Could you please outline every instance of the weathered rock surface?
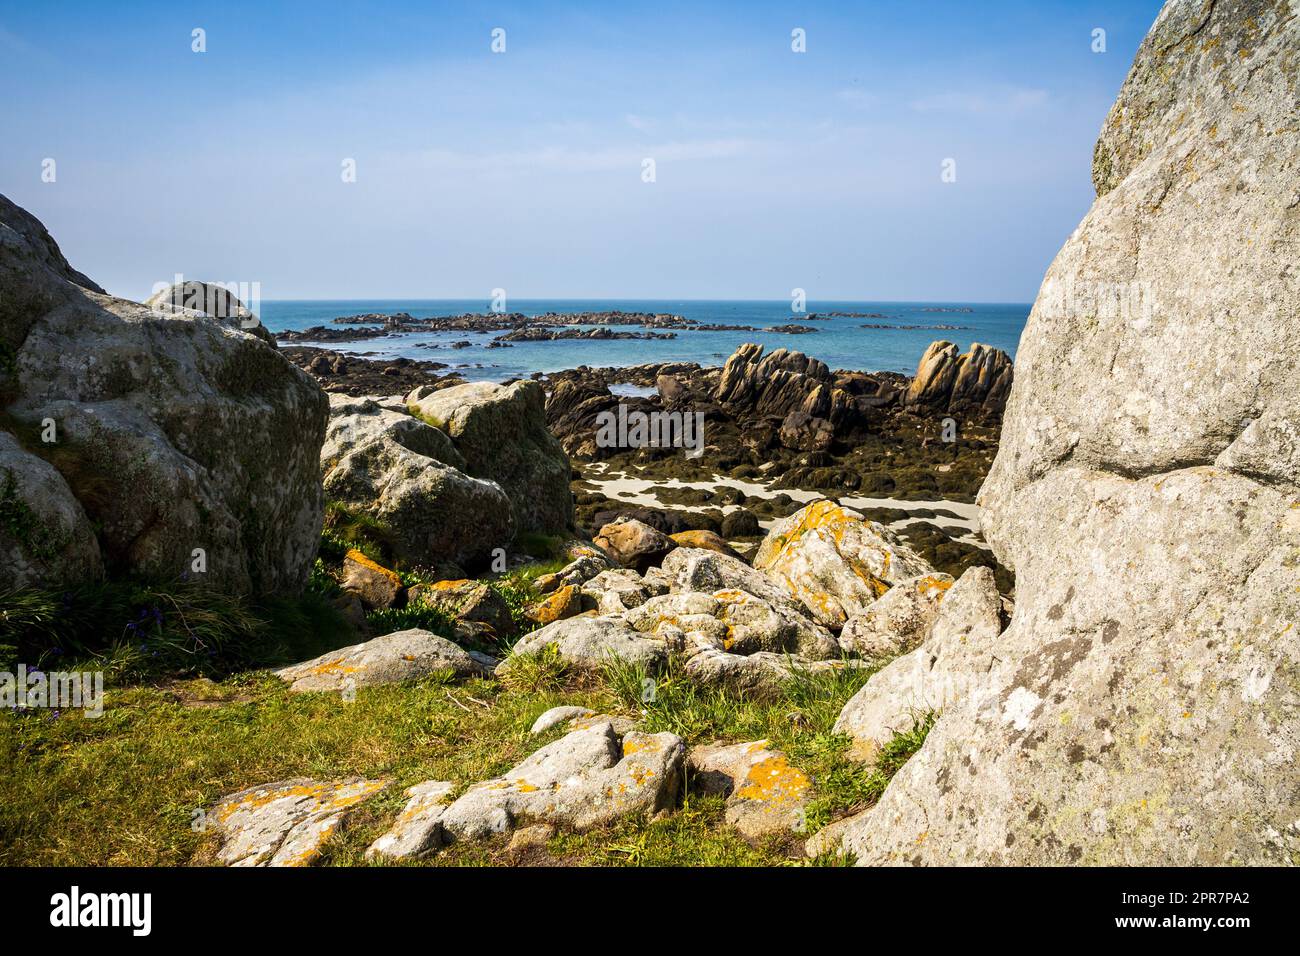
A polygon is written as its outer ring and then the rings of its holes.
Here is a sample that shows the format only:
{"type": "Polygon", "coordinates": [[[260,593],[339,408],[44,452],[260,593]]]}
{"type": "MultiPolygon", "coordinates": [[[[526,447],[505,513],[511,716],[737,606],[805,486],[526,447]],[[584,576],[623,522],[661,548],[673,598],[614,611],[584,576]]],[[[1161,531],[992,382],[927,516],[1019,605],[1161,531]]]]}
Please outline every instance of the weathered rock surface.
{"type": "Polygon", "coordinates": [[[665,557],[661,569],[672,590],[713,594],[719,591],[730,590],[744,591],[779,607],[806,613],[806,609],[783,584],[750,566],[741,560],[704,549],[678,548],[665,557]]]}
{"type": "Polygon", "coordinates": [[[607,824],[630,814],[653,813],[670,807],[677,797],[686,747],[680,738],[668,733],[646,734],[633,731],[620,736],[609,722],[573,732],[542,748],[498,778],[476,784],[444,811],[438,823],[451,840],[482,839],[528,824],[549,823],[580,831],[607,824]]]}
{"type": "Polygon", "coordinates": [[[540,715],[530,727],[530,734],[539,734],[561,724],[566,724],[576,719],[595,716],[596,712],[589,708],[577,706],[558,706],[549,709],[540,715]]]}
{"type": "Polygon", "coordinates": [[[845,651],[875,658],[893,657],[913,649],[925,639],[938,616],[940,604],[953,582],[951,576],[935,572],[899,582],[868,607],[866,611],[847,620],[839,636],[839,644],[845,651]]]}
{"type": "Polygon", "coordinates": [[[995,418],[1003,412],[1013,382],[1013,364],[1006,352],[975,342],[968,353],[961,353],[955,344],[939,340],[928,347],[904,396],[904,404],[911,408],[921,407],[937,413],[957,414],[972,413],[985,418],[995,418]]]}
{"type": "Polygon", "coordinates": [[[354,777],[343,780],[321,781],[298,778],[256,786],[225,797],[213,809],[209,819],[223,840],[217,855],[220,862],[234,866],[306,866],[315,862],[325,841],[344,824],[348,815],[361,803],[378,793],[386,785],[384,781],[354,777]]]}
{"type": "Polygon", "coordinates": [[[853,736],[855,755],[868,760],[897,733],[907,732],[928,712],[940,713],[961,701],[986,679],[990,670],[999,663],[998,639],[1003,629],[1001,599],[990,570],[984,567],[971,568],[948,590],[928,636],[919,647],[878,671],[846,704],[833,730],[853,736]]]}
{"type": "Polygon", "coordinates": [[[389,830],[374,841],[366,851],[366,858],[386,857],[392,859],[419,858],[439,848],[442,836],[439,820],[448,803],[448,798],[455,788],[453,783],[445,781],[427,781],[409,788],[405,791],[408,801],[389,830]]]}
{"type": "Polygon", "coordinates": [[[614,563],[602,552],[579,556],[557,572],[538,577],[534,583],[539,593],[547,594],[564,586],[576,585],[580,587],[603,572],[615,567],[614,563]]]}
{"type": "Polygon", "coordinates": [[[565,585],[527,609],[526,613],[531,620],[543,625],[574,616],[582,612],[583,608],[582,593],[576,585],[565,585]]]}
{"type": "Polygon", "coordinates": [[[727,556],[739,559],[740,555],[730,547],[724,538],[710,531],[704,530],[689,530],[670,535],[670,540],[679,547],[711,550],[727,556]]]}
{"type": "Polygon", "coordinates": [[[593,542],[611,555],[622,565],[641,571],[660,563],[665,555],[677,547],[676,542],[662,533],[638,520],[630,518],[620,518],[601,527],[593,542]]]}
{"type": "Polygon", "coordinates": [[[739,744],[698,747],[688,752],[687,767],[692,785],[702,793],[726,796],[725,822],[750,839],[800,832],[805,828],[805,809],[813,794],[812,782],[803,771],[789,764],[786,754],[768,747],[767,740],[739,744]]]}
{"type": "Polygon", "coordinates": [[[1300,736],[1300,590],[1300,477],[1295,460],[1300,364],[1297,184],[1300,180],[1300,132],[1294,114],[1300,71],[1300,21],[1294,4],[1272,0],[1167,3],[1139,52],[1096,146],[1093,171],[1099,198],[1049,269],[1025,331],[999,453],[982,495],[985,536],[1018,578],[1014,621],[998,642],[999,664],[935,725],[922,749],[897,773],[882,799],[844,839],[861,862],[1057,864],[1288,864],[1300,860],[1300,792],[1294,767],[1300,736]]]}
{"type": "Polygon", "coordinates": [[[896,583],[911,577],[934,573],[934,569],[881,524],[865,520],[860,514],[823,499],[812,503],[787,518],[775,522],[754,557],[753,567],[781,581],[803,604],[819,623],[838,630],[850,616],[861,614],[896,583]]]}
{"type": "Polygon", "coordinates": [[[680,592],[651,598],[624,613],[624,620],[639,632],[655,634],[674,648],[690,654],[690,646],[683,638],[699,635],[718,649],[737,654],[750,654],[761,651],[780,653],[788,652],[813,659],[823,659],[838,656],[838,644],[829,632],[800,614],[783,606],[775,606],[742,590],[723,590],[714,593],[680,592]],[[671,636],[669,630],[681,633],[682,637],[671,636]]]}
{"type": "Polygon", "coordinates": [[[668,586],[656,578],[638,575],[635,571],[622,568],[603,571],[587,581],[582,588],[584,596],[596,603],[598,612],[602,615],[617,614],[645,603],[650,598],[667,592],[668,586]]]}
{"type": "Polygon", "coordinates": [[[16,439],[0,446],[0,490],[19,519],[0,533],[0,552],[12,556],[0,568],[0,585],[73,584],[98,572],[171,579],[194,569],[195,549],[204,549],[206,582],[222,589],[263,592],[300,589],[306,580],[319,538],[323,505],[316,463],[325,425],[326,400],[314,381],[257,338],[204,315],[160,312],[108,295],[67,264],[53,239],[34,217],[0,196],[0,396],[16,439]],[[74,500],[95,532],[99,561],[94,561],[74,500]],[[55,442],[40,440],[47,420],[54,424],[55,442]],[[28,493],[39,472],[43,490],[28,493]],[[39,456],[57,475],[29,461],[39,456]],[[52,541],[63,541],[58,554],[49,554],[52,541]]]}
{"type": "Polygon", "coordinates": [[[501,637],[511,634],[515,628],[509,605],[494,588],[485,582],[467,579],[458,579],[413,586],[408,592],[408,603],[421,604],[440,609],[458,621],[482,626],[493,636],[501,637]]]}
{"type": "Polygon", "coordinates": [[[791,679],[801,673],[814,674],[842,668],[863,666],[862,662],[851,660],[813,660],[794,655],[762,651],[747,655],[729,653],[707,645],[697,645],[694,654],[687,660],[684,669],[689,678],[700,685],[727,689],[736,695],[762,698],[778,695],[791,679]]]}
{"type": "Polygon", "coordinates": [[[220,321],[228,327],[253,334],[274,348],[278,348],[275,336],[264,327],[258,317],[241,302],[239,298],[222,285],[194,280],[187,280],[161,289],[145,301],[144,305],[150,309],[178,314],[204,315],[220,321]]]}
{"type": "Polygon", "coordinates": [[[619,617],[598,617],[578,616],[554,622],[528,634],[515,644],[509,657],[502,662],[499,673],[507,673],[514,659],[522,655],[539,653],[553,644],[562,660],[579,669],[598,669],[612,658],[645,665],[653,669],[663,666],[667,656],[664,642],[645,637],[633,629],[619,617]]]}
{"type": "Polygon", "coordinates": [[[569,488],[570,462],[559,442],[547,429],[544,391],[536,381],[521,381],[506,385],[478,382],[440,389],[420,387],[410,393],[406,400],[415,412],[451,437],[465,461],[468,474],[497,483],[506,493],[513,509],[514,523],[520,532],[557,533],[573,528],[573,499],[569,488]]]}
{"type": "Polygon", "coordinates": [[[391,607],[403,589],[402,581],[396,573],[383,567],[354,548],[345,554],[343,562],[344,581],[343,588],[356,594],[363,604],[371,608],[386,608],[391,607]]]}
{"type": "Polygon", "coordinates": [[[325,492],[351,509],[371,516],[392,529],[404,557],[416,563],[431,564],[448,560],[461,564],[484,561],[494,548],[507,546],[514,538],[515,526],[509,498],[499,484],[463,473],[464,458],[443,432],[407,414],[388,409],[373,400],[330,393],[331,420],[320,460],[325,492]]]}
{"type": "Polygon", "coordinates": [[[276,675],[290,683],[293,691],[331,691],[414,680],[435,672],[450,672],[459,677],[476,676],[484,673],[484,668],[457,645],[428,631],[415,628],[384,635],[359,644],[332,651],[312,660],[277,670],[276,675]]]}

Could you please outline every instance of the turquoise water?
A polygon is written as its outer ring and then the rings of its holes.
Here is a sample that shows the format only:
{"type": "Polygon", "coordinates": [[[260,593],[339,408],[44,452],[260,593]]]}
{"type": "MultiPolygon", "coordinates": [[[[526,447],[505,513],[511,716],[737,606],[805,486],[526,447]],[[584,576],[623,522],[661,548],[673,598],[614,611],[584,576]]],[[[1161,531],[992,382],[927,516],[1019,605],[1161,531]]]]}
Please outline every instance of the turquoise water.
{"type": "MultiPolygon", "coordinates": [[[[965,350],[975,341],[1005,350],[1013,356],[1031,306],[1022,304],[847,302],[808,301],[807,312],[880,313],[882,317],[837,317],[813,321],[791,312],[790,301],[718,300],[519,300],[508,301],[508,310],[536,316],[547,312],[620,311],[679,314],[699,322],[766,326],[790,324],[814,326],[820,331],[799,336],[769,332],[716,332],[676,330],[677,338],[669,340],[569,340],[513,343],[511,348],[487,349],[486,344],[499,333],[420,333],[321,345],[352,354],[440,361],[472,380],[497,380],[582,366],[608,367],[672,361],[692,361],[707,365],[721,364],[740,344],[754,340],[769,350],[782,347],[803,352],[825,361],[832,369],[913,373],[928,344],[936,340],[953,341],[965,350]],[[862,324],[963,326],[956,330],[863,329],[862,324]],[[971,312],[931,312],[927,308],[968,308],[971,312]],[[453,342],[469,340],[472,346],[455,350],[445,347],[453,342]],[[438,344],[441,348],[418,347],[423,343],[438,344]]],[[[484,300],[282,300],[261,302],[261,319],[272,331],[299,330],[331,323],[332,318],[356,314],[406,312],[417,318],[489,311],[484,300]]],[[[614,330],[640,331],[640,326],[616,326],[614,330]]]]}

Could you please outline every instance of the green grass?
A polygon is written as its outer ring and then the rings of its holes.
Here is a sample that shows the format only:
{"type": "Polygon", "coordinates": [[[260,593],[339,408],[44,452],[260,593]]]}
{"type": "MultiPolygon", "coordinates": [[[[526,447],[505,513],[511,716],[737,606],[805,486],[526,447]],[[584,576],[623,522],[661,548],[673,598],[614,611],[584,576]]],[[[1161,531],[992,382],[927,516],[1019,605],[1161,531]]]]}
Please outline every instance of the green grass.
{"type": "MultiPolygon", "coordinates": [[[[427,779],[448,779],[462,787],[501,773],[563,732],[559,727],[534,739],[527,731],[540,712],[564,702],[604,712],[638,713],[646,730],[675,730],[693,744],[768,738],[814,779],[816,798],[809,814],[809,834],[831,819],[860,809],[877,800],[888,778],[924,738],[930,720],[890,745],[879,768],[867,769],[847,759],[847,741],[828,732],[834,716],[860,680],[842,673],[793,680],[779,698],[763,703],[694,688],[671,675],[658,682],[654,701],[641,705],[640,678],[632,669],[583,686],[568,680],[563,668],[542,656],[532,673],[517,668],[508,683],[486,678],[452,686],[435,677],[409,685],[359,689],[351,704],[332,694],[293,694],[266,672],[239,674],[218,682],[198,678],[155,686],[109,686],[103,718],[40,711],[0,713],[0,759],[8,771],[0,777],[0,865],[118,864],[165,865],[212,862],[215,839],[191,829],[192,816],[223,795],[254,784],[295,776],[331,778],[355,774],[390,779],[394,784],[357,812],[348,828],[330,839],[323,864],[361,865],[365,847],[387,828],[403,804],[403,788],[427,779]]],[[[686,792],[681,807],[657,820],[633,819],[585,834],[559,833],[550,842],[543,862],[589,865],[768,865],[802,861],[798,839],[752,846],[722,823],[722,802],[686,792]]],[[[506,863],[504,839],[450,847],[424,862],[437,866],[506,863]]]]}
{"type": "Polygon", "coordinates": [[[218,676],[300,658],[313,650],[318,654],[356,638],[353,630],[322,594],[310,590],[300,597],[272,599],[257,602],[221,592],[192,581],[152,582],[117,581],[85,584],[65,589],[22,589],[0,592],[0,645],[11,647],[12,659],[43,667],[81,662],[117,681],[137,680],[160,674],[218,676]]]}

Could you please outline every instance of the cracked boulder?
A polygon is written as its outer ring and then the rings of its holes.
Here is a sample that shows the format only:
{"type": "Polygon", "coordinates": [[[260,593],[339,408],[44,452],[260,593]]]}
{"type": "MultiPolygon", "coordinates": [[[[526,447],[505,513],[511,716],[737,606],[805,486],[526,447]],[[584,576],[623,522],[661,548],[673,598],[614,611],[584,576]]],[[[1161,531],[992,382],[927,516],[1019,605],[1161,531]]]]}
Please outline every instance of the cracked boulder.
{"type": "Polygon", "coordinates": [[[571,466],[563,447],[547,428],[543,387],[536,381],[517,381],[507,385],[479,382],[439,389],[423,385],[405,396],[408,408],[451,438],[464,461],[463,469],[468,475],[493,482],[505,491],[514,526],[521,532],[557,534],[573,528],[574,505],[569,485],[571,466]]]}
{"type": "Polygon", "coordinates": [[[498,778],[473,785],[443,812],[438,822],[449,841],[485,839],[530,824],[551,824],[578,831],[606,825],[633,814],[653,814],[674,806],[682,774],[685,746],[681,738],[669,733],[649,734],[632,731],[620,735],[608,720],[573,732],[542,748],[498,778]]]}
{"type": "Polygon", "coordinates": [[[823,498],[774,523],[755,555],[752,566],[779,581],[802,602],[816,621],[838,631],[850,616],[861,614],[895,584],[912,577],[934,573],[934,569],[887,528],[823,498]]]}
{"type": "Polygon", "coordinates": [[[225,797],[212,810],[209,818],[211,826],[222,839],[216,858],[223,864],[234,866],[307,866],[315,862],[325,841],[342,826],[356,807],[386,787],[385,781],[354,777],[342,780],[322,781],[298,778],[256,786],[225,797]]]}
{"type": "Polygon", "coordinates": [[[820,660],[839,655],[838,645],[829,631],[784,606],[774,606],[747,592],[739,590],[723,590],[714,593],[678,592],[651,598],[624,613],[623,619],[639,632],[655,634],[679,651],[689,651],[689,646],[676,636],[700,637],[714,648],[736,654],[750,654],[761,651],[788,653],[820,660]]]}
{"type": "Polygon", "coordinates": [[[365,642],[329,652],[317,658],[275,671],[276,675],[290,684],[291,691],[342,691],[361,687],[412,681],[436,673],[448,673],[456,677],[481,676],[490,670],[457,645],[426,630],[414,628],[377,637],[365,642]]]}

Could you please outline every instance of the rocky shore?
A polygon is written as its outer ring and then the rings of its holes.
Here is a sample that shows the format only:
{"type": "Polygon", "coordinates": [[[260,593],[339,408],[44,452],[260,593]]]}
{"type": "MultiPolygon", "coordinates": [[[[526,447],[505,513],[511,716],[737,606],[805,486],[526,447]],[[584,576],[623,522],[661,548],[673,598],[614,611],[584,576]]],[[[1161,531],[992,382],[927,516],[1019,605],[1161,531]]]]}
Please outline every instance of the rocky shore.
{"type": "MultiPolygon", "coordinates": [[[[1096,202],[1049,268],[1018,354],[934,341],[912,375],[836,370],[798,351],[743,344],[719,368],[684,362],[570,371],[501,383],[465,382],[441,365],[279,347],[240,302],[215,284],[188,281],[139,304],[112,296],[72,267],[37,218],[0,196],[0,673],[69,664],[110,675],[103,734],[26,695],[0,713],[8,758],[4,811],[23,836],[0,847],[4,862],[272,866],[383,862],[541,864],[1280,865],[1300,860],[1297,688],[1300,671],[1300,326],[1295,261],[1300,133],[1293,122],[1300,17],[1273,0],[1222,0],[1203,6],[1168,2],[1143,45],[1095,147],[1096,202]]],[[[469,332],[531,329],[538,319],[499,315],[438,320],[469,332]]],[[[674,327],[680,317],[606,313],[605,320],[548,323],[674,327]]]]}

